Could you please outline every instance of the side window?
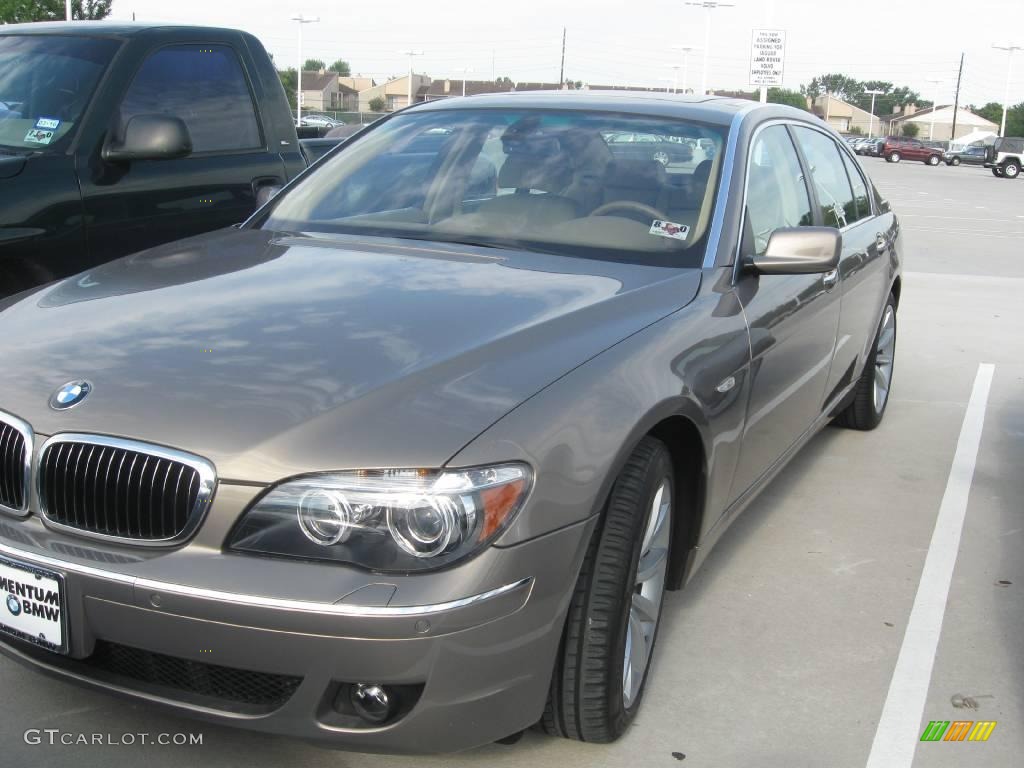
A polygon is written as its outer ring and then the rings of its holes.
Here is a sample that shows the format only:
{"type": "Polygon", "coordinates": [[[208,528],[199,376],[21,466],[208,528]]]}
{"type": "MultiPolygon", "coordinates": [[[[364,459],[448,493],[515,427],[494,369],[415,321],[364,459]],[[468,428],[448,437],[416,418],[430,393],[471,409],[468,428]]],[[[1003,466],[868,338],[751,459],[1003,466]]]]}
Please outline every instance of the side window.
{"type": "Polygon", "coordinates": [[[846,170],[853,189],[856,211],[854,219],[848,220],[848,223],[870,217],[872,213],[868,194],[867,185],[860,169],[854,161],[845,153],[841,153],[846,170]]]}
{"type": "Polygon", "coordinates": [[[262,142],[250,92],[236,54],[228,46],[176,45],[163,48],[151,54],[141,66],[123,100],[121,107],[121,126],[125,125],[131,117],[142,114],[167,114],[182,118],[188,127],[196,153],[261,148],[262,142]]]}
{"type": "Polygon", "coordinates": [[[838,149],[833,140],[824,134],[810,128],[796,127],[794,131],[807,162],[822,211],[823,222],[826,226],[842,228],[857,220],[857,210],[852,189],[838,149]]]}
{"type": "Polygon", "coordinates": [[[795,148],[784,125],[775,125],[767,128],[759,133],[753,145],[747,183],[747,217],[753,237],[752,251],[759,256],[765,252],[769,238],[777,228],[813,225],[810,201],[795,148]]]}

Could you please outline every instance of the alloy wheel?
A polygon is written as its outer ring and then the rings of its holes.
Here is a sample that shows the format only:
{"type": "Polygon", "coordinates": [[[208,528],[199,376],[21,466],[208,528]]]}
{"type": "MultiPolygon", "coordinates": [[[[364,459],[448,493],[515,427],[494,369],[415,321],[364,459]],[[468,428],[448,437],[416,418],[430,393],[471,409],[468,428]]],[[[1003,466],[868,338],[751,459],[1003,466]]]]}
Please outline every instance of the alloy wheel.
{"type": "Polygon", "coordinates": [[[874,385],[873,393],[875,410],[879,413],[884,408],[889,392],[892,376],[894,361],[895,337],[895,316],[893,308],[890,304],[886,309],[876,346],[874,385]]]}
{"type": "Polygon", "coordinates": [[[627,710],[638,697],[653,648],[654,639],[661,610],[668,560],[670,527],[667,523],[671,512],[671,486],[667,477],[662,482],[652,500],[645,529],[637,571],[636,581],[631,598],[623,664],[623,704],[627,710]]]}

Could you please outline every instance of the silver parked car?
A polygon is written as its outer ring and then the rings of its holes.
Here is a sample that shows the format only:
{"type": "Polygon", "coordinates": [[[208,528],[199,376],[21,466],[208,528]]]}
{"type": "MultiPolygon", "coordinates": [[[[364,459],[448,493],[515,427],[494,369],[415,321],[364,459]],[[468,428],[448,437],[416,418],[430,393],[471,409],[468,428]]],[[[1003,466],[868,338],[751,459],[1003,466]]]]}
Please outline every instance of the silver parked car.
{"type": "Polygon", "coordinates": [[[568,738],[607,743],[623,733],[641,706],[666,591],[682,588],[730,523],[814,433],[833,420],[858,430],[875,428],[885,412],[893,369],[902,259],[898,222],[839,136],[802,110],[737,100],[625,93],[556,92],[494,95],[430,102],[382,120],[336,151],[239,227],[142,252],[0,304],[0,651],[41,671],[207,720],[370,751],[423,752],[462,749],[511,736],[532,725],[568,738]],[[604,138],[625,133],[688,138],[705,148],[708,159],[672,175],[656,160],[617,157],[604,138]]]}

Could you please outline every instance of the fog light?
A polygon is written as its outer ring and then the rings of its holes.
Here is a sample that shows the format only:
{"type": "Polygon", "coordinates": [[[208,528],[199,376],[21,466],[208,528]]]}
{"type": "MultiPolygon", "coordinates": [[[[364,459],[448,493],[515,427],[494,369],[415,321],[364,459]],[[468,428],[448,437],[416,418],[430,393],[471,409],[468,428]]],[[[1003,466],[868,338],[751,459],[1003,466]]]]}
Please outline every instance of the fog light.
{"type": "Polygon", "coordinates": [[[374,684],[356,684],[351,689],[351,703],[357,714],[362,718],[374,724],[383,724],[393,715],[396,704],[389,695],[385,687],[374,684]]]}

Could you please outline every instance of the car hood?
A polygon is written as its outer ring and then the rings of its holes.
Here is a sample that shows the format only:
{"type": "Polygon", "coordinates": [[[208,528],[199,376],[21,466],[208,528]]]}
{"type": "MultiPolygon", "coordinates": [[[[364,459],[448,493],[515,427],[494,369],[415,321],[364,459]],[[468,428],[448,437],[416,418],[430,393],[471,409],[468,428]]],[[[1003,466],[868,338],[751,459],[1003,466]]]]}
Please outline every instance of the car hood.
{"type": "Polygon", "coordinates": [[[690,302],[699,288],[700,272],[466,246],[339,236],[290,235],[254,230],[229,230],[186,240],[131,256],[37,291],[17,301],[0,303],[4,357],[0,372],[0,408],[23,418],[41,435],[72,431],[101,433],[157,443],[203,455],[214,463],[221,479],[266,483],[303,472],[365,467],[438,467],[503,415],[559,377],[614,344],[690,302]],[[64,383],[81,378],[93,384],[90,397],[70,410],[56,411],[47,406],[51,394],[64,383]]]}

